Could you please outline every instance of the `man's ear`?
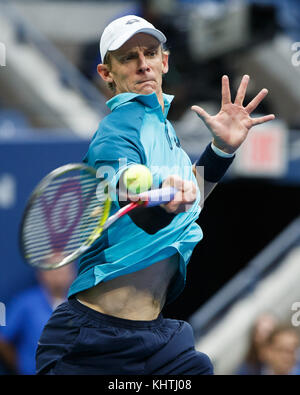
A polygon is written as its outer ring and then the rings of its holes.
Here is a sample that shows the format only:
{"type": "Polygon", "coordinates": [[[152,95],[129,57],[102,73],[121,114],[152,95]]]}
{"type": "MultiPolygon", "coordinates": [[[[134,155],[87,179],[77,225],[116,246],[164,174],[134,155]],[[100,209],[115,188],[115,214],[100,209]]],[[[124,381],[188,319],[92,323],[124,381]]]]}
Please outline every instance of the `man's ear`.
{"type": "Polygon", "coordinates": [[[165,52],[162,52],[162,65],[163,63],[162,73],[165,74],[168,72],[169,68],[168,60],[169,58],[169,54],[165,52]]]}
{"type": "Polygon", "coordinates": [[[100,76],[105,82],[109,83],[113,83],[113,79],[110,72],[108,65],[104,64],[98,64],[97,67],[97,71],[100,76]]]}

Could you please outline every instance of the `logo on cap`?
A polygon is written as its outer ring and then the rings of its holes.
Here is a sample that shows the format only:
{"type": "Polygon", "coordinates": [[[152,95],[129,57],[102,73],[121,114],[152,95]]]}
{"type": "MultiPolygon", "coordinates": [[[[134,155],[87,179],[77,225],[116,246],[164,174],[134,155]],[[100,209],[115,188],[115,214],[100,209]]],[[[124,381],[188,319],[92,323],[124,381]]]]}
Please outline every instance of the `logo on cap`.
{"type": "Polygon", "coordinates": [[[126,24],[132,24],[136,22],[140,22],[139,21],[138,19],[131,19],[127,21],[126,24]]]}

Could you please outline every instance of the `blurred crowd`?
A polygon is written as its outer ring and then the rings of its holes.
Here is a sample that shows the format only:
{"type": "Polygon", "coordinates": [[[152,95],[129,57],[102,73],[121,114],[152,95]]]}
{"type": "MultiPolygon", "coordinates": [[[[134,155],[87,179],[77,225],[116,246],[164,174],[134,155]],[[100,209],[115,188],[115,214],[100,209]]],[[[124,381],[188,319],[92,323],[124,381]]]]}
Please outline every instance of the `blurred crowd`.
{"type": "Polygon", "coordinates": [[[68,290],[75,277],[75,266],[70,264],[57,269],[44,271],[39,269],[36,273],[37,284],[23,291],[15,296],[6,307],[6,326],[0,326],[0,374],[29,375],[35,374],[35,353],[40,336],[44,326],[50,317],[55,308],[65,300],[67,295],[68,290]]]}
{"type": "Polygon", "coordinates": [[[299,331],[289,323],[281,322],[275,315],[270,312],[264,312],[257,317],[251,329],[248,340],[248,349],[244,359],[235,372],[238,375],[300,375],[300,342],[299,331]]]}

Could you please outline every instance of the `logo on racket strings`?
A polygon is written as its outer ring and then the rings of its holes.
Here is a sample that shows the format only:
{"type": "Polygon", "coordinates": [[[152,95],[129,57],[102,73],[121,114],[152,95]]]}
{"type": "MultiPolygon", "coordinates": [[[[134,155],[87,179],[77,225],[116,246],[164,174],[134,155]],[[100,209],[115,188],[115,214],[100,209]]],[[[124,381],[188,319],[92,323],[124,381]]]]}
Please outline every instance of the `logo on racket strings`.
{"type": "Polygon", "coordinates": [[[93,190],[89,195],[85,196],[82,195],[82,190],[80,182],[75,179],[69,179],[62,183],[57,189],[53,197],[49,202],[43,194],[41,197],[41,201],[50,237],[50,242],[53,249],[58,252],[63,250],[67,245],[82,216],[88,200],[92,197],[93,190]]]}

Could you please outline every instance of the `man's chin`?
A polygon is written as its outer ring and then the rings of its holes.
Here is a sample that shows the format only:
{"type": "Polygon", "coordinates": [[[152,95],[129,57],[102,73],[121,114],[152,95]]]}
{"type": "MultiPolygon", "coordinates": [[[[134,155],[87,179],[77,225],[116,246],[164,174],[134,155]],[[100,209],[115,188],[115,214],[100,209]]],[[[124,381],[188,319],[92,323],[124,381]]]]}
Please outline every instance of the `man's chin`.
{"type": "Polygon", "coordinates": [[[150,94],[156,91],[154,87],[149,85],[144,85],[146,86],[142,86],[136,89],[137,93],[143,94],[148,95],[146,94],[150,94]]]}
{"type": "Polygon", "coordinates": [[[156,91],[156,85],[155,81],[145,81],[144,83],[140,83],[136,85],[136,88],[139,93],[144,94],[150,94],[156,91]]]}

